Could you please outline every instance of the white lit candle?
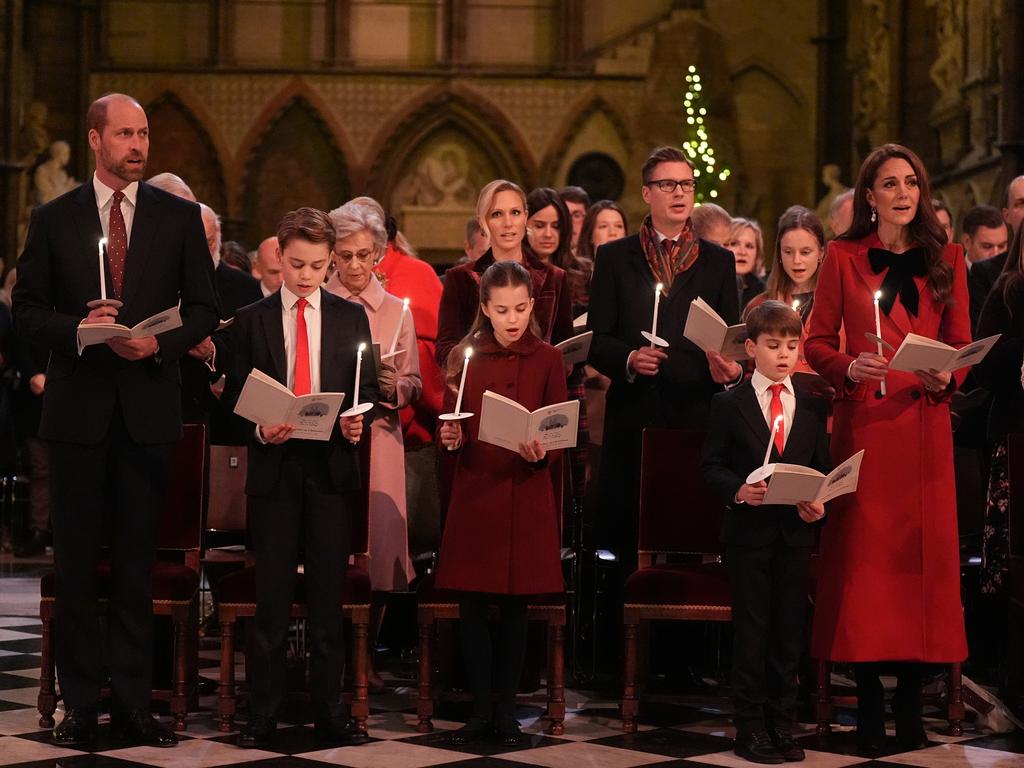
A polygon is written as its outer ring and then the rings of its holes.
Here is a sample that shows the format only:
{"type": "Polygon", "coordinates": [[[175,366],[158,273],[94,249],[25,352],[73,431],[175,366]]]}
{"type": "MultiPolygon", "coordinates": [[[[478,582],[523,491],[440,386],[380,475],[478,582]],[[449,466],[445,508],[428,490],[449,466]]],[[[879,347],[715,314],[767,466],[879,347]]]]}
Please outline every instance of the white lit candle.
{"type": "Polygon", "coordinates": [[[799,299],[794,299],[792,303],[792,309],[795,311],[799,311],[800,306],[800,302],[799,299]]]}
{"type": "MultiPolygon", "coordinates": [[[[876,346],[878,355],[882,356],[883,352],[880,322],[879,303],[881,296],[881,291],[874,292],[874,316],[876,329],[875,334],[877,338],[876,346]]],[[[883,397],[886,396],[886,386],[884,378],[880,381],[880,392],[883,397]]]]}
{"type": "Polygon", "coordinates": [[[103,237],[98,242],[98,253],[99,275],[100,295],[101,301],[106,301],[105,268],[105,252],[107,244],[107,238],[103,237]]]}
{"type": "Polygon", "coordinates": [[[472,347],[467,347],[464,354],[464,363],[461,375],[460,383],[457,395],[457,400],[454,413],[458,417],[461,413],[461,407],[468,366],[468,362],[473,353],[472,347]]]}
{"type": "Polygon", "coordinates": [[[780,415],[775,418],[769,439],[762,466],[766,466],[769,462],[771,454],[771,450],[775,439],[776,434],[780,428],[784,417],[780,415]]]}
{"type": "Polygon", "coordinates": [[[366,343],[360,343],[357,349],[357,362],[355,380],[355,384],[353,400],[353,410],[359,407],[359,394],[362,356],[366,347],[366,343]]]}
{"type": "Polygon", "coordinates": [[[659,306],[661,293],[663,289],[663,284],[659,282],[655,287],[654,306],[651,334],[652,339],[651,343],[651,347],[655,346],[653,339],[658,337],[657,330],[659,306]]]}
{"type": "Polygon", "coordinates": [[[405,316],[408,311],[410,302],[410,298],[405,298],[403,301],[403,307],[399,322],[394,333],[390,346],[389,352],[389,356],[395,354],[399,338],[404,322],[405,316]]]}

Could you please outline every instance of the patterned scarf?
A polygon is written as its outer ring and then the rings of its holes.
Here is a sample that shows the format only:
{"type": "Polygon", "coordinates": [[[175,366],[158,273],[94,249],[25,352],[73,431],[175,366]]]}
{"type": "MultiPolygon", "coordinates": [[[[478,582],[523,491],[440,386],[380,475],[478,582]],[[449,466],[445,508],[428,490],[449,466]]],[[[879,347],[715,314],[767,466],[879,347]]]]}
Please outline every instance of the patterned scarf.
{"type": "Polygon", "coordinates": [[[675,276],[689,269],[697,260],[699,249],[692,222],[688,219],[676,241],[665,240],[661,242],[652,222],[651,216],[647,215],[644,220],[639,233],[643,252],[656,281],[663,284],[663,294],[667,296],[675,276]]]}

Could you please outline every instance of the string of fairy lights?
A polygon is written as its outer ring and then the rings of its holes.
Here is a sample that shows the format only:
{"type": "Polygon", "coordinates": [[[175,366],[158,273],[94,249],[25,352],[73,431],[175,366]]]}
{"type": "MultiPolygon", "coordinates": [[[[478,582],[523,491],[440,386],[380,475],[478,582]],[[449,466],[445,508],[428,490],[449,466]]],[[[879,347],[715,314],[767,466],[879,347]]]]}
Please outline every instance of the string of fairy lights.
{"type": "Polygon", "coordinates": [[[705,124],[707,109],[704,105],[703,84],[695,66],[690,64],[685,80],[687,84],[683,104],[685,109],[687,129],[683,147],[694,166],[693,172],[696,185],[694,202],[698,205],[708,199],[713,200],[719,196],[718,185],[727,181],[731,174],[730,169],[720,164],[710,143],[705,124]]]}

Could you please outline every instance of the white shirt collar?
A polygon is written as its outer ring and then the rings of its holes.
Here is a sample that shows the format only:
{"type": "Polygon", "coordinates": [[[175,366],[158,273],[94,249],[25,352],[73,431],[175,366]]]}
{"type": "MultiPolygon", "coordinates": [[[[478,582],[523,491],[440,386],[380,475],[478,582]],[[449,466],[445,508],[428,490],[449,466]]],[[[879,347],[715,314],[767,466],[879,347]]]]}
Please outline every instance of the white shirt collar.
{"type": "MultiPolygon", "coordinates": [[[[93,180],[93,184],[98,208],[102,209],[105,207],[115,191],[99,180],[98,176],[94,171],[93,180]]],[[[139,183],[136,181],[127,185],[122,191],[125,197],[131,204],[135,208],[139,183]]]]}
{"type": "MultiPolygon", "coordinates": [[[[280,290],[282,305],[285,310],[290,311],[298,301],[300,297],[288,289],[283,283],[280,290]]],[[[316,311],[320,311],[321,295],[321,289],[319,288],[305,298],[309,305],[316,311]]]]}
{"type": "Polygon", "coordinates": [[[760,397],[768,390],[770,386],[777,383],[781,383],[789,394],[795,394],[791,380],[791,377],[787,375],[784,379],[778,382],[773,381],[759,371],[755,369],[751,378],[751,383],[757,395],[760,397]]]}
{"type": "Polygon", "coordinates": [[[665,241],[663,240],[668,240],[677,241],[681,232],[674,237],[670,237],[655,229],[655,232],[659,239],[659,243],[665,241]]]}

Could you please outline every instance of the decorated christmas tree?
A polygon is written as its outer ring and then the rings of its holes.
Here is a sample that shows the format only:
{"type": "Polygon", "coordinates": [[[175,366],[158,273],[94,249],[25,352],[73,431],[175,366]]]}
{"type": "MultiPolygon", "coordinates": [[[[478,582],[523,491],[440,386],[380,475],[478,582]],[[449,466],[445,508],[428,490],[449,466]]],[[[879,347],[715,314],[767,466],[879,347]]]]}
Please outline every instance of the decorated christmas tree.
{"type": "Polygon", "coordinates": [[[731,173],[729,169],[721,165],[709,140],[706,124],[707,111],[703,93],[703,84],[695,66],[690,65],[686,77],[686,89],[683,103],[685,111],[686,126],[684,134],[683,149],[688,155],[694,167],[695,189],[695,204],[714,201],[719,195],[719,187],[727,181],[731,173]]]}

